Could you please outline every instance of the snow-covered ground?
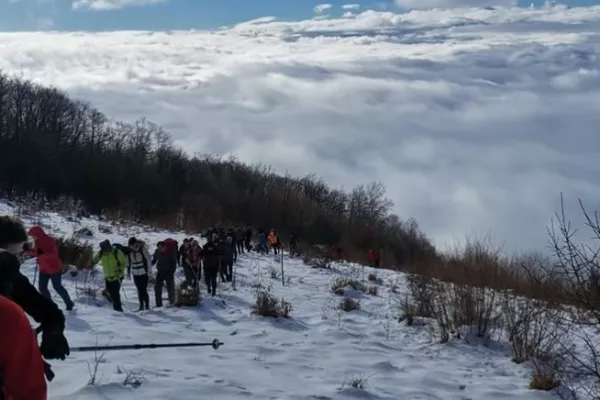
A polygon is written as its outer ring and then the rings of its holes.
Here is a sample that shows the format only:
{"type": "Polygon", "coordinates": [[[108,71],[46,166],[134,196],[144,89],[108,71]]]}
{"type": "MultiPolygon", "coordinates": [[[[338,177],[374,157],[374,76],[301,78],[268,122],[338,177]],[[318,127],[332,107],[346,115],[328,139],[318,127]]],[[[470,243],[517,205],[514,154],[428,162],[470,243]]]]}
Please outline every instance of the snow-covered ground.
{"type": "MultiPolygon", "coordinates": [[[[430,400],[553,399],[553,394],[529,390],[530,368],[512,363],[505,346],[481,346],[459,342],[440,345],[433,341],[426,326],[409,326],[397,322],[399,303],[405,292],[402,275],[353,265],[335,265],[333,270],[312,269],[297,259],[284,258],[286,285],[271,277],[271,268],[280,266],[274,256],[242,255],[236,266],[237,290],[233,290],[230,284],[219,283],[219,294],[214,298],[202,296],[201,305],[196,308],[168,308],[135,313],[138,306],[135,288],[131,281],[124,281],[125,313],[116,313],[103,299],[91,300],[82,290],[84,277],[65,277],[65,285],[76,302],[75,310],[67,313],[67,335],[72,346],[162,343],[221,340],[225,345],[216,351],[209,347],[74,353],[65,361],[52,362],[56,377],[49,386],[50,400],[133,399],[137,397],[147,400],[246,399],[349,399],[430,400]],[[339,276],[352,276],[374,286],[366,277],[375,272],[380,279],[377,296],[354,292],[350,294],[361,301],[361,309],[347,313],[335,310],[342,297],[331,293],[331,281],[339,276]],[[278,320],[251,315],[255,287],[258,282],[272,286],[273,293],[292,303],[292,319],[278,320]],[[138,388],[124,383],[129,374],[144,380],[138,388]],[[95,384],[89,384],[94,365],[98,367],[95,384]],[[364,388],[356,388],[351,384],[363,380],[364,388]]],[[[98,220],[89,219],[73,222],[51,212],[41,219],[51,234],[67,236],[80,227],[90,227],[96,234],[90,241],[96,245],[105,238],[124,244],[132,234],[152,244],[169,236],[182,240],[184,234],[131,227],[114,229],[112,234],[98,234],[98,220]]],[[[26,261],[22,270],[33,280],[34,264],[26,261]]],[[[8,205],[2,205],[0,210],[4,215],[13,213],[8,205]]],[[[56,302],[64,307],[57,295],[56,302]]],[[[149,288],[153,305],[153,290],[149,288]]]]}

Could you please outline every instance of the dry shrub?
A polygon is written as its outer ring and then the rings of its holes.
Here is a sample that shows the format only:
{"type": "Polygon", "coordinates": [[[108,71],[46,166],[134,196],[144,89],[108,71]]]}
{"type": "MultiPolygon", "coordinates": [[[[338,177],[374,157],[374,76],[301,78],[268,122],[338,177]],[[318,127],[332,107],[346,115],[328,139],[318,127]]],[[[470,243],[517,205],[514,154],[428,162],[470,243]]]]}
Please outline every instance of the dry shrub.
{"type": "Polygon", "coordinates": [[[367,289],[364,284],[355,279],[346,277],[339,277],[332,280],[331,287],[332,292],[338,295],[344,295],[346,288],[350,287],[354,290],[361,292],[366,292],[367,289]]]}
{"type": "MultiPolygon", "coordinates": [[[[555,276],[562,284],[561,288],[567,303],[573,305],[590,314],[595,319],[596,324],[600,324],[600,248],[596,245],[594,249],[589,245],[576,242],[576,231],[566,217],[564,209],[564,202],[561,195],[561,211],[556,217],[549,230],[553,250],[556,260],[551,267],[546,269],[547,275],[555,276]]],[[[600,222],[598,214],[590,215],[585,209],[581,201],[579,201],[580,206],[592,238],[600,241],[600,222]]]]}
{"type": "Polygon", "coordinates": [[[369,286],[367,290],[368,295],[377,296],[379,295],[379,290],[378,286],[369,286]]]}
{"type": "Polygon", "coordinates": [[[306,249],[303,255],[303,262],[308,265],[314,268],[327,269],[331,269],[333,260],[330,252],[325,245],[314,245],[306,249]]]}
{"type": "Polygon", "coordinates": [[[360,310],[361,306],[360,301],[348,298],[344,298],[340,303],[338,306],[338,309],[346,312],[350,312],[356,310],[360,310]]]}
{"type": "Polygon", "coordinates": [[[499,251],[492,251],[481,243],[471,241],[464,249],[456,251],[444,258],[444,264],[433,266],[445,279],[436,279],[429,276],[421,276],[413,275],[408,277],[408,287],[412,303],[425,314],[430,315],[437,321],[441,341],[446,342],[453,336],[460,339],[463,335],[489,338],[491,332],[496,326],[500,316],[499,309],[501,303],[497,292],[489,288],[492,282],[497,278],[502,259],[499,251]]]}
{"type": "Polygon", "coordinates": [[[549,391],[557,389],[561,384],[560,379],[558,379],[555,372],[551,371],[543,371],[535,370],[532,375],[529,387],[533,390],[549,391]]]}
{"type": "Polygon", "coordinates": [[[279,300],[272,295],[270,286],[267,288],[261,288],[256,290],[255,297],[255,302],[252,308],[252,314],[268,317],[278,318],[280,317],[289,318],[292,310],[292,305],[283,299],[279,300]]]}
{"type": "Polygon", "coordinates": [[[197,307],[200,303],[200,292],[198,288],[189,285],[184,281],[178,285],[176,292],[176,298],[175,307],[197,307]]]}
{"type": "MultiPolygon", "coordinates": [[[[406,321],[406,326],[413,326],[415,317],[431,318],[430,309],[418,308],[419,305],[416,305],[410,302],[408,295],[406,298],[401,301],[400,306],[400,314],[398,318],[399,323],[406,321]]],[[[420,303],[421,307],[424,303],[420,303]]]]}
{"type": "Polygon", "coordinates": [[[511,293],[505,293],[502,308],[503,323],[511,346],[512,359],[516,364],[531,360],[547,360],[555,357],[569,330],[562,324],[562,316],[561,311],[551,307],[546,303],[541,301],[517,296],[511,293]]]}
{"type": "Polygon", "coordinates": [[[78,270],[87,269],[91,267],[93,256],[93,247],[87,242],[82,243],[74,238],[57,238],[56,242],[59,256],[64,266],[75,265],[78,270]]]}
{"type": "Polygon", "coordinates": [[[371,272],[368,276],[368,281],[373,282],[377,282],[378,278],[376,274],[372,273],[371,272]]]}

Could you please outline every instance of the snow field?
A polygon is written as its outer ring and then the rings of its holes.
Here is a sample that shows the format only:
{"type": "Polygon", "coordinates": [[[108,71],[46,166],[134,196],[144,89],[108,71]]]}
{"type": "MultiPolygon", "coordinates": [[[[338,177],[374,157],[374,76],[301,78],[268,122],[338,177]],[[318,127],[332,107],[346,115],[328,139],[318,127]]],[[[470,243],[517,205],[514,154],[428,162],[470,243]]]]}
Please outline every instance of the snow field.
{"type": "MultiPolygon", "coordinates": [[[[123,287],[125,314],[116,313],[102,298],[91,299],[82,288],[102,284],[101,273],[92,278],[81,272],[76,278],[65,275],[64,284],[76,303],[76,308],[67,314],[67,335],[72,346],[210,341],[217,337],[226,344],[216,351],[209,347],[74,353],[65,361],[52,362],[57,377],[49,386],[50,400],[132,399],[140,396],[146,400],[193,399],[347,399],[430,400],[553,399],[555,394],[528,390],[531,371],[528,366],[514,364],[505,345],[481,346],[454,341],[444,345],[433,342],[427,326],[409,326],[396,322],[400,312],[400,302],[406,293],[403,274],[353,265],[335,264],[331,270],[309,268],[301,260],[284,257],[286,285],[271,277],[271,270],[280,268],[279,260],[272,256],[260,256],[253,254],[241,256],[236,267],[237,290],[233,290],[230,283],[219,283],[219,294],[214,298],[206,297],[203,285],[201,305],[196,308],[170,308],[134,313],[138,306],[136,291],[132,281],[125,280],[123,287]],[[251,315],[251,309],[259,282],[262,287],[271,286],[273,295],[292,303],[291,319],[274,319],[251,315]],[[361,301],[359,310],[344,312],[336,309],[343,297],[331,292],[332,280],[338,277],[353,277],[368,286],[378,285],[378,296],[347,290],[345,296],[361,301]],[[376,274],[381,283],[368,282],[368,274],[376,274]],[[94,385],[89,383],[96,366],[94,385]]],[[[69,236],[81,226],[90,227],[95,234],[89,241],[95,245],[105,239],[124,244],[133,234],[152,246],[159,240],[170,236],[180,240],[189,235],[136,227],[113,228],[113,234],[98,233],[99,220],[89,219],[73,222],[58,214],[49,213],[40,218],[50,233],[59,236],[69,236]]],[[[35,263],[26,262],[21,269],[33,280],[35,263]]],[[[0,211],[11,214],[10,206],[2,205],[0,211]]],[[[153,288],[149,287],[152,306],[153,288]]],[[[57,305],[64,306],[56,295],[57,305]]]]}

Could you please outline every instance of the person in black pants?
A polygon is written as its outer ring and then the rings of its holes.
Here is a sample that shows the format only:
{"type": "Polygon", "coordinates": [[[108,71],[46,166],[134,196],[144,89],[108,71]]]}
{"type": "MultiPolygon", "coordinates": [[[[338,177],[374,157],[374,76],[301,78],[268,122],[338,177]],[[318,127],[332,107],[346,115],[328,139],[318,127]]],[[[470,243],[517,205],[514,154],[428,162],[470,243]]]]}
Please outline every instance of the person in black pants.
{"type": "Polygon", "coordinates": [[[128,254],[129,267],[128,265],[128,277],[132,277],[138,293],[138,297],[140,306],[138,311],[150,310],[149,297],[147,289],[149,282],[150,255],[144,243],[134,238],[130,238],[128,244],[130,251],[128,254]]]}
{"type": "Polygon", "coordinates": [[[171,251],[164,242],[159,242],[157,246],[158,247],[153,257],[152,264],[157,266],[156,282],[154,287],[155,293],[156,307],[162,307],[162,287],[166,282],[169,302],[172,306],[175,302],[175,293],[174,276],[177,265],[177,251],[171,251]]]}
{"type": "Polygon", "coordinates": [[[235,235],[234,239],[236,242],[237,250],[238,254],[244,254],[244,230],[241,228],[239,228],[235,231],[235,235]]]}
{"type": "Polygon", "coordinates": [[[251,243],[253,232],[252,228],[248,227],[244,233],[244,244],[248,253],[250,252],[252,248],[251,243]]]}
{"type": "Polygon", "coordinates": [[[213,240],[208,241],[203,247],[201,253],[201,257],[203,265],[205,282],[208,291],[212,296],[216,296],[217,282],[217,277],[219,272],[220,262],[220,250],[216,241],[216,235],[213,235],[213,240]]]}
{"type": "Polygon", "coordinates": [[[238,256],[236,245],[232,236],[227,236],[225,242],[220,243],[220,256],[221,260],[220,265],[220,273],[222,282],[232,282],[233,278],[233,265],[237,260],[237,254],[238,256]]]}

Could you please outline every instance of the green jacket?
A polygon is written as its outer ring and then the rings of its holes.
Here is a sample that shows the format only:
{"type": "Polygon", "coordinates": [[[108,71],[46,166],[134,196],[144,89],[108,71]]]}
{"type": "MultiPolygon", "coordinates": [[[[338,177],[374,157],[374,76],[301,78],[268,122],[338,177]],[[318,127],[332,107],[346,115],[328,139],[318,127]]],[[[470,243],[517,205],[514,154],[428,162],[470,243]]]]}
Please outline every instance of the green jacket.
{"type": "Polygon", "coordinates": [[[104,274],[106,280],[112,282],[122,279],[126,270],[128,265],[128,261],[124,253],[118,249],[114,249],[108,253],[98,252],[95,256],[93,260],[94,265],[101,261],[104,274]]]}

